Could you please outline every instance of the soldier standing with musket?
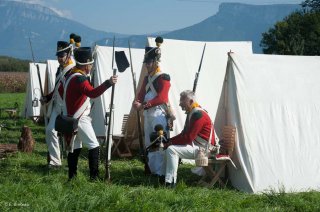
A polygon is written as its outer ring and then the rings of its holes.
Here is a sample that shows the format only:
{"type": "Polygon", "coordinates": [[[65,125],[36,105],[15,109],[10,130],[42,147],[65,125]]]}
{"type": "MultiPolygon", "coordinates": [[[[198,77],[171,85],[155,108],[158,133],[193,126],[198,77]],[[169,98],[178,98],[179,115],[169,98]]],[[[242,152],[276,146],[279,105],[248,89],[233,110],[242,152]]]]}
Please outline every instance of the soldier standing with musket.
{"type": "MultiPolygon", "coordinates": [[[[150,135],[155,134],[155,125],[162,125],[162,129],[169,135],[169,128],[167,120],[168,116],[168,110],[167,106],[168,102],[168,95],[171,84],[170,83],[170,75],[161,72],[159,64],[161,55],[159,46],[164,40],[160,37],[156,38],[157,47],[146,47],[146,51],[144,61],[148,74],[144,79],[143,83],[135,101],[134,100],[133,107],[137,110],[143,110],[144,120],[145,143],[146,147],[149,147],[151,142],[150,139],[150,135]]],[[[148,156],[148,163],[151,173],[160,176],[161,174],[161,169],[163,161],[163,156],[162,151],[159,151],[159,144],[149,148],[148,156]]]]}
{"type": "Polygon", "coordinates": [[[50,117],[49,122],[46,128],[46,140],[48,147],[48,164],[49,168],[57,168],[61,166],[60,150],[58,137],[57,132],[54,127],[55,127],[55,122],[57,115],[62,112],[62,108],[63,102],[61,98],[58,93],[58,89],[60,82],[65,76],[65,74],[75,66],[75,62],[71,59],[72,51],[72,45],[65,41],[57,41],[57,49],[56,54],[59,64],[56,74],[55,85],[53,91],[47,95],[41,98],[41,102],[42,104],[46,103],[50,103],[48,109],[46,116],[50,117]]]}
{"type": "Polygon", "coordinates": [[[80,47],[74,51],[74,58],[76,62],[76,66],[70,72],[65,79],[60,85],[59,90],[60,95],[64,100],[63,114],[73,118],[78,119],[78,130],[76,135],[64,135],[64,139],[71,139],[75,136],[73,148],[68,154],[68,166],[69,170],[68,175],[70,180],[77,175],[77,168],[79,156],[82,148],[82,142],[88,147],[89,151],[88,160],[89,158],[90,180],[97,180],[99,172],[99,144],[92,126],[91,119],[89,116],[91,106],[90,103],[90,98],[96,98],[102,94],[110,87],[117,82],[117,76],[113,76],[97,87],[95,88],[92,87],[87,76],[90,74],[94,61],[92,55],[91,47],[80,47]]]}

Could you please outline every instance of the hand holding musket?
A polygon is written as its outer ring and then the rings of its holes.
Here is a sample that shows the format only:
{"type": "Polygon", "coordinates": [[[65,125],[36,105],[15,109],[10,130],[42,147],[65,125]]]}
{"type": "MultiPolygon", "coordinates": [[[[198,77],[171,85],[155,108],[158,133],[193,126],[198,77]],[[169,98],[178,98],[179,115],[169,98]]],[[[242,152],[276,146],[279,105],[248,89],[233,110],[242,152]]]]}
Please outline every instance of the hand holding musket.
{"type": "Polygon", "coordinates": [[[135,100],[133,103],[133,107],[138,111],[141,111],[143,108],[143,104],[138,101],[135,100]]]}
{"type": "Polygon", "coordinates": [[[49,101],[47,97],[46,96],[42,96],[39,101],[40,101],[41,105],[47,104],[49,101]]]}
{"type": "Polygon", "coordinates": [[[110,77],[111,78],[106,81],[108,81],[113,85],[117,83],[118,75],[114,75],[110,77]]]}

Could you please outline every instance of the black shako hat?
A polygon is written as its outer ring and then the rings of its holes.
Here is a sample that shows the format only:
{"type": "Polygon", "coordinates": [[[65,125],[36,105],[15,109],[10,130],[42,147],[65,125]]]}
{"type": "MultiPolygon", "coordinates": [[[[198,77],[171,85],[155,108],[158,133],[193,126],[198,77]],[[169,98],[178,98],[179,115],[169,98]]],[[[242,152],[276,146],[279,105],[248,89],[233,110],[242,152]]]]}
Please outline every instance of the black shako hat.
{"type": "Polygon", "coordinates": [[[145,54],[143,63],[158,62],[160,62],[161,53],[160,52],[160,48],[156,47],[145,47],[145,54]]]}
{"type": "Polygon", "coordinates": [[[89,47],[80,47],[74,50],[74,58],[77,64],[81,65],[85,65],[92,64],[94,61],[92,54],[91,48],[89,47]]]}
{"type": "Polygon", "coordinates": [[[57,43],[57,47],[56,56],[61,57],[65,56],[71,49],[71,45],[68,42],[64,41],[58,41],[57,43]]]}
{"type": "Polygon", "coordinates": [[[81,36],[77,35],[75,35],[74,38],[74,40],[76,47],[80,47],[81,45],[81,36]]]}
{"type": "Polygon", "coordinates": [[[77,35],[75,33],[71,33],[69,36],[70,40],[70,42],[72,45],[75,41],[74,40],[74,37],[77,35]]]}
{"type": "Polygon", "coordinates": [[[163,38],[159,36],[157,38],[156,36],[155,42],[158,43],[162,44],[163,42],[163,38]]]}

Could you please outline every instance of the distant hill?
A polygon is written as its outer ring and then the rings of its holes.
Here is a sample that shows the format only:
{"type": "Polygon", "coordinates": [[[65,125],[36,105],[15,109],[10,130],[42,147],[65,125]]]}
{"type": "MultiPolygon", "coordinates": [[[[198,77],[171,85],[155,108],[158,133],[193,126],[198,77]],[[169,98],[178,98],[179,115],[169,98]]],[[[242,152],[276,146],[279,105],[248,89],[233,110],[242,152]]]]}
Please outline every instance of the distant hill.
{"type": "Polygon", "coordinates": [[[162,36],[169,38],[177,38],[186,40],[221,41],[253,41],[253,50],[257,53],[262,51],[259,45],[262,38],[262,33],[267,31],[271,27],[278,21],[280,21],[289,14],[301,8],[300,5],[291,4],[261,5],[252,5],[236,3],[221,3],[218,13],[195,25],[178,30],[170,32],[162,36]]]}
{"type": "Polygon", "coordinates": [[[26,59],[32,59],[29,41],[29,36],[31,39],[36,61],[44,60],[51,58],[55,58],[56,44],[57,40],[69,40],[69,33],[75,33],[81,35],[83,45],[91,45],[96,41],[105,37],[113,37],[114,34],[118,37],[122,37],[123,35],[95,30],[77,22],[61,17],[56,13],[50,9],[39,5],[13,1],[0,0],[0,7],[0,55],[6,55],[26,59]]]}
{"type": "MultiPolygon", "coordinates": [[[[294,11],[300,9],[300,5],[291,4],[261,5],[252,5],[236,3],[222,3],[219,8],[219,11],[214,15],[197,24],[185,28],[162,34],[163,38],[200,41],[253,41],[253,51],[256,53],[261,53],[262,49],[259,45],[262,38],[262,33],[268,31],[277,21],[281,21],[285,17],[294,11]]],[[[142,49],[145,44],[145,36],[131,36],[130,39],[142,49]]],[[[127,38],[122,38],[117,40],[119,46],[126,47],[127,45],[127,38]]]]}
{"type": "Polygon", "coordinates": [[[162,32],[145,35],[136,35],[132,36],[110,32],[109,33],[92,29],[80,23],[61,17],[56,13],[50,9],[39,5],[13,1],[0,0],[0,55],[5,55],[23,59],[32,59],[29,43],[29,36],[31,40],[36,61],[42,61],[55,58],[56,44],[57,40],[69,40],[69,34],[73,32],[82,36],[82,46],[89,46],[95,44],[112,46],[112,42],[113,36],[116,36],[116,46],[123,47],[128,47],[128,38],[133,48],[144,48],[147,36],[156,36],[161,34],[165,38],[192,40],[217,41],[253,41],[254,52],[261,52],[259,44],[262,37],[261,34],[266,31],[276,23],[292,12],[300,8],[300,5],[251,5],[235,3],[221,3],[218,13],[197,24],[181,29],[170,32],[162,32]]]}

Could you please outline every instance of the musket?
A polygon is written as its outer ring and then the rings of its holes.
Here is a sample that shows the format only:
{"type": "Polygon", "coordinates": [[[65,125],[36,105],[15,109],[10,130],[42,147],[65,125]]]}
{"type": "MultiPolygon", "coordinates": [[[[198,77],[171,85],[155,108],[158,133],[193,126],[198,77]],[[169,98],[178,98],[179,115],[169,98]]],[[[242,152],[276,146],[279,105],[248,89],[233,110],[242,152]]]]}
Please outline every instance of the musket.
{"type": "MultiPolygon", "coordinates": [[[[32,55],[33,62],[37,69],[37,73],[40,87],[41,97],[44,97],[44,93],[42,85],[41,77],[40,72],[39,64],[36,64],[35,61],[34,54],[32,46],[30,36],[29,38],[29,42],[32,55]]],[[[45,105],[43,108],[44,116],[45,126],[47,126],[46,112],[45,105]]]]}
{"type": "Polygon", "coordinates": [[[205,42],[204,46],[200,62],[199,66],[198,71],[195,76],[194,84],[193,85],[193,90],[192,90],[195,94],[196,90],[196,89],[198,81],[199,76],[201,69],[203,59],[206,47],[206,43],[205,42]]]}
{"type": "MultiPolygon", "coordinates": [[[[137,120],[138,132],[139,144],[142,157],[142,159],[144,163],[145,167],[145,171],[148,172],[150,168],[149,169],[148,163],[146,151],[144,142],[143,137],[141,126],[141,120],[140,113],[137,109],[137,120]]],[[[129,52],[131,68],[131,72],[133,81],[134,99],[136,99],[137,95],[137,91],[136,90],[137,88],[135,75],[133,69],[133,65],[131,53],[131,49],[130,40],[128,40],[129,52]]]]}
{"type": "MultiPolygon", "coordinates": [[[[111,157],[111,144],[110,139],[112,135],[111,134],[111,128],[113,111],[113,107],[114,95],[115,85],[113,84],[112,86],[111,97],[109,114],[109,118],[107,135],[106,150],[106,156],[105,175],[105,181],[110,182],[111,177],[110,175],[111,157]]],[[[113,39],[113,48],[112,59],[112,63],[113,75],[116,75],[117,69],[114,68],[114,56],[115,40],[115,36],[113,39]]]]}

